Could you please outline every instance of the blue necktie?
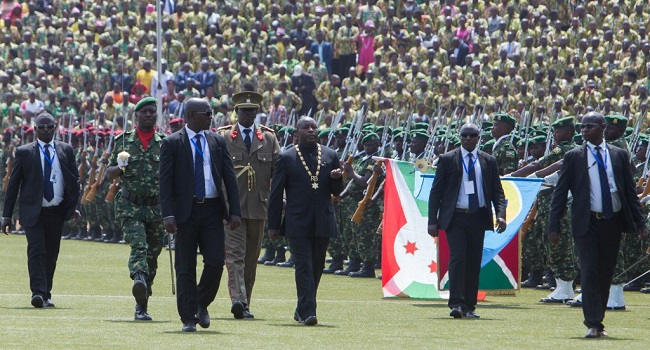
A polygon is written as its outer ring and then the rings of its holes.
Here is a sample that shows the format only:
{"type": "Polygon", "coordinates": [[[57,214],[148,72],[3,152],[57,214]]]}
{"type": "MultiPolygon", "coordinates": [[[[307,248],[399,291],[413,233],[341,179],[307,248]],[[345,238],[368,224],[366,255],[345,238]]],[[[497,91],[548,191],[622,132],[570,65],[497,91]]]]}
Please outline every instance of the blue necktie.
{"type": "Polygon", "coordinates": [[[600,164],[605,165],[603,158],[601,155],[601,147],[596,147],[596,154],[600,163],[598,167],[599,171],[599,177],[601,189],[602,203],[602,211],[604,219],[611,219],[613,216],[613,208],[610,190],[608,180],[607,174],[604,166],[600,166],[600,164]]]}
{"type": "Polygon", "coordinates": [[[468,153],[469,162],[468,163],[468,180],[473,182],[474,193],[469,195],[469,208],[470,212],[476,212],[479,208],[479,203],[477,187],[476,179],[475,168],[473,160],[473,153],[468,153]]]}
{"type": "Polygon", "coordinates": [[[195,138],[195,146],[194,171],[194,196],[200,201],[204,199],[205,195],[205,182],[203,166],[204,159],[202,153],[201,134],[196,134],[195,138]]]}
{"type": "Polygon", "coordinates": [[[54,159],[51,156],[49,151],[50,145],[46,144],[44,147],[44,162],[43,167],[44,165],[43,184],[43,195],[46,201],[50,202],[54,197],[54,193],[53,184],[50,180],[51,178],[52,166],[50,162],[54,159]]]}

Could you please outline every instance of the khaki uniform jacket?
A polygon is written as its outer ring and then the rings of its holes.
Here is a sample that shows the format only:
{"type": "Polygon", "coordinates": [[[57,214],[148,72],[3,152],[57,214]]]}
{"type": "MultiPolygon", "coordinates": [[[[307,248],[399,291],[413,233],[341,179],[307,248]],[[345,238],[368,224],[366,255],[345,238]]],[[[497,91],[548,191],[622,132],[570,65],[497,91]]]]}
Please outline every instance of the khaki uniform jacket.
{"type": "Polygon", "coordinates": [[[251,136],[251,148],[248,152],[238,124],[218,128],[218,132],[224,137],[235,169],[239,190],[241,213],[243,219],[266,220],[271,181],[274,166],[281,151],[275,134],[273,130],[264,126],[256,125],[251,136]]]}

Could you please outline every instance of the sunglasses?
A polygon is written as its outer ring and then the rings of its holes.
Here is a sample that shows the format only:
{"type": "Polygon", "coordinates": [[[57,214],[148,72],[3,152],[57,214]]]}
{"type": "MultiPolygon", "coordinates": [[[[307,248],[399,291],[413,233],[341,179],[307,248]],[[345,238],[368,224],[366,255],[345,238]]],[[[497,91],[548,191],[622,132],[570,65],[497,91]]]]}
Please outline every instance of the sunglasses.
{"type": "Polygon", "coordinates": [[[599,126],[599,124],[591,123],[584,123],[580,125],[581,130],[582,129],[589,129],[593,128],[597,126],[599,126]]]}
{"type": "Polygon", "coordinates": [[[478,133],[464,133],[460,134],[461,137],[468,138],[466,137],[473,138],[478,137],[478,133]]]}
{"type": "Polygon", "coordinates": [[[46,128],[50,130],[54,128],[56,126],[53,124],[42,124],[40,125],[36,125],[37,129],[42,130],[46,129],[46,128]]]}
{"type": "Polygon", "coordinates": [[[207,110],[209,111],[204,111],[202,112],[200,111],[194,112],[198,114],[203,114],[207,116],[212,116],[213,113],[212,110],[207,110]]]}

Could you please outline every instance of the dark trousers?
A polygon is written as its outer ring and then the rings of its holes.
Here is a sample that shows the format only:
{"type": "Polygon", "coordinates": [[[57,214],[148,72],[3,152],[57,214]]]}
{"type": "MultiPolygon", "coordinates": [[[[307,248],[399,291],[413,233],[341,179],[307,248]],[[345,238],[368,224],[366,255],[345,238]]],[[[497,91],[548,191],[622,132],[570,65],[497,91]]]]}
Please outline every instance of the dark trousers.
{"type": "Polygon", "coordinates": [[[329,238],[315,237],[289,237],[289,239],[295,264],[295,280],[298,300],[296,311],[301,320],[303,320],[310,316],[316,316],[316,296],[318,287],[324,267],[327,248],[329,242],[329,238]]]}
{"type": "Polygon", "coordinates": [[[475,310],[477,299],[478,288],[484,238],[485,234],[484,215],[485,208],[481,208],[478,212],[473,214],[459,213],[454,213],[449,226],[446,230],[446,235],[450,252],[449,269],[449,285],[450,295],[448,304],[450,308],[460,306],[463,311],[475,310]]]}
{"type": "Polygon", "coordinates": [[[177,225],[175,253],[175,264],[177,283],[177,304],[178,312],[182,322],[197,321],[196,315],[199,306],[206,307],[214,300],[218,290],[224,266],[224,227],[223,223],[224,209],[218,199],[207,199],[203,204],[193,203],[189,221],[177,225]],[[197,246],[200,250],[204,265],[202,274],[198,286],[196,276],[197,254],[197,246]]]}
{"type": "Polygon", "coordinates": [[[28,269],[30,280],[30,288],[33,296],[40,295],[45,299],[51,299],[51,293],[53,282],[53,278],[60,249],[60,244],[64,221],[64,209],[59,206],[42,208],[36,225],[31,227],[25,227],[25,232],[27,240],[28,269]]]}
{"type": "Polygon", "coordinates": [[[600,220],[593,216],[590,217],[589,227],[586,236],[574,238],[580,261],[582,294],[583,314],[585,319],[584,324],[589,328],[604,329],[603,321],[608,300],[610,286],[612,279],[619,249],[622,233],[623,215],[610,220],[600,220]]]}

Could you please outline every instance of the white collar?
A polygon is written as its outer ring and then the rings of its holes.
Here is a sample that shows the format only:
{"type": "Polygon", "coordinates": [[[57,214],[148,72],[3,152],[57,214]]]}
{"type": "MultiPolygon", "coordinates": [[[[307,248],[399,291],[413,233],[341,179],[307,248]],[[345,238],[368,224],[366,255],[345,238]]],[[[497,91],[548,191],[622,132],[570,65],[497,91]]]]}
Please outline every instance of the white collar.
{"type": "Polygon", "coordinates": [[[252,138],[252,135],[256,129],[254,122],[250,127],[245,127],[239,123],[237,123],[240,133],[242,136],[242,137],[246,136],[244,134],[244,129],[249,129],[252,131],[251,136],[252,138]]]}
{"type": "Polygon", "coordinates": [[[45,148],[45,145],[50,145],[52,148],[53,150],[55,147],[54,140],[53,140],[48,143],[46,143],[42,141],[39,139],[37,139],[37,141],[40,147],[43,149],[45,148]]]}
{"type": "Polygon", "coordinates": [[[461,146],[460,148],[462,156],[462,157],[466,157],[470,152],[473,155],[474,159],[478,159],[478,149],[476,146],[475,149],[471,152],[468,151],[461,146]]]}
{"type": "MultiPolygon", "coordinates": [[[[189,139],[193,139],[196,135],[197,133],[195,132],[185,125],[185,129],[187,133],[189,139]]],[[[198,134],[201,134],[204,138],[205,136],[204,129],[198,132],[198,134]]]]}

